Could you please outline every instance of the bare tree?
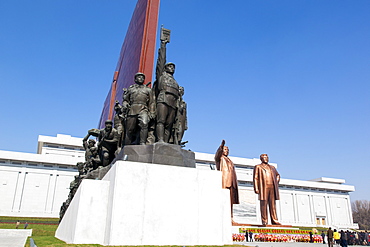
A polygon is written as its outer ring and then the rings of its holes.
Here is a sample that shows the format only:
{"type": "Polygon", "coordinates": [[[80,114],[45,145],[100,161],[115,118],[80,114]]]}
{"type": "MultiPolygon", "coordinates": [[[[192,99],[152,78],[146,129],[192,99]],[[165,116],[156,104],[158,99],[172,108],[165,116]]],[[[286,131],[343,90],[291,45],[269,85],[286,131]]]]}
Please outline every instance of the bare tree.
{"type": "Polygon", "coordinates": [[[370,201],[364,200],[357,200],[351,203],[352,207],[353,218],[354,222],[359,224],[359,229],[364,230],[369,230],[370,228],[370,201]]]}

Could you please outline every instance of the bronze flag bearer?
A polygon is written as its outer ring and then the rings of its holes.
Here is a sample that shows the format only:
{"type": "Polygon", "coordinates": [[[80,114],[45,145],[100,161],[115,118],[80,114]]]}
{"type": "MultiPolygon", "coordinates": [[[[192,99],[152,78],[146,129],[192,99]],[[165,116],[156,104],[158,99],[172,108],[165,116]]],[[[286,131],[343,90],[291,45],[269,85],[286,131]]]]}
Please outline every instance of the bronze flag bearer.
{"type": "Polygon", "coordinates": [[[268,222],[268,218],[267,207],[269,207],[271,222],[274,225],[281,225],[278,221],[276,210],[276,200],[279,200],[279,195],[278,184],[280,180],[280,176],[275,167],[268,164],[269,159],[267,154],[261,154],[260,159],[262,163],[254,167],[253,177],[254,191],[259,195],[261,215],[262,225],[266,226],[268,222]]]}

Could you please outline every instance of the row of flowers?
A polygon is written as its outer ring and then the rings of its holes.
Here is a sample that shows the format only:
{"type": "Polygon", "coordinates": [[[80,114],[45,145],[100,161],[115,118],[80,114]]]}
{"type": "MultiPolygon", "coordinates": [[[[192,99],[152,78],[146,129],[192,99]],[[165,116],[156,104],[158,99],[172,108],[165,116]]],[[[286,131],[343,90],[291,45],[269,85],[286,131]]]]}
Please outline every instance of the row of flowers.
{"type": "Polygon", "coordinates": [[[232,237],[233,237],[233,241],[236,242],[241,242],[245,241],[245,235],[243,234],[233,234],[232,237]]]}
{"type": "MultiPolygon", "coordinates": [[[[259,228],[258,228],[240,228],[240,233],[247,231],[250,232],[250,231],[254,233],[265,233],[282,234],[309,234],[310,230],[304,230],[280,229],[259,228]]],[[[315,233],[314,230],[313,233],[315,233]]]]}
{"type": "MultiPolygon", "coordinates": [[[[267,242],[310,242],[310,236],[305,234],[303,235],[283,234],[269,234],[259,233],[254,235],[254,241],[267,242]]],[[[238,234],[233,234],[233,241],[238,242],[246,241],[245,240],[245,236],[242,232],[238,234]]],[[[322,243],[322,237],[319,235],[313,235],[313,239],[314,243],[322,243]]]]}

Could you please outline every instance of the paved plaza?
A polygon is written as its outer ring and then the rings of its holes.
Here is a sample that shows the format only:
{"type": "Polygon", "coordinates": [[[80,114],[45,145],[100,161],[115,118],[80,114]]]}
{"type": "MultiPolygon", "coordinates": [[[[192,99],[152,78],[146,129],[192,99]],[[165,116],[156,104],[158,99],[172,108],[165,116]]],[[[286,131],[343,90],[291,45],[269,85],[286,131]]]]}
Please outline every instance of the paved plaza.
{"type": "Polygon", "coordinates": [[[0,229],[0,247],[24,247],[25,244],[27,240],[27,237],[32,235],[32,229],[0,229]]]}

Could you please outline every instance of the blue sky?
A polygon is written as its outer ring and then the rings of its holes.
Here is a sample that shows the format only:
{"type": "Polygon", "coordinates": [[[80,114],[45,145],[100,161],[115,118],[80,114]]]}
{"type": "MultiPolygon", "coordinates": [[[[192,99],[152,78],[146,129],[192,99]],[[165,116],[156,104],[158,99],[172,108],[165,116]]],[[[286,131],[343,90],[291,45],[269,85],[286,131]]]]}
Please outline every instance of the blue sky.
{"type": "MultiPolygon", "coordinates": [[[[226,140],[231,155],[254,159],[262,153],[268,153],[272,162],[278,163],[278,169],[283,178],[307,180],[322,177],[342,178],[357,189],[351,196],[351,200],[370,199],[370,118],[369,114],[370,98],[370,1],[318,0],[253,1],[249,0],[219,1],[200,0],[175,1],[161,0],[159,23],[172,31],[171,42],[168,46],[168,60],[177,64],[175,77],[180,85],[185,87],[185,99],[188,104],[188,115],[189,127],[184,139],[189,141],[187,148],[199,152],[214,153],[222,139],[226,140]]],[[[82,0],[76,1],[17,0],[0,2],[0,36],[1,130],[0,150],[36,152],[38,135],[68,134],[82,138],[88,129],[97,127],[104,100],[109,89],[121,47],[136,1],[96,0],[92,1],[82,0]]]]}

